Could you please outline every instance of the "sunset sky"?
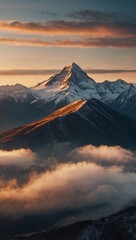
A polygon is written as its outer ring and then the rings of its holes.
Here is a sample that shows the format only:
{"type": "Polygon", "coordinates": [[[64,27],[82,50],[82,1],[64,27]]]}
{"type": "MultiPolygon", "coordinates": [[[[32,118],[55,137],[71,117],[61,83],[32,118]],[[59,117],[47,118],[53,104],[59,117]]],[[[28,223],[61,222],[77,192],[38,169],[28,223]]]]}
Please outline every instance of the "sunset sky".
{"type": "Polygon", "coordinates": [[[96,81],[102,81],[106,79],[111,80],[115,80],[121,78],[129,82],[136,83],[136,19],[135,15],[136,9],[136,0],[71,0],[67,1],[63,0],[0,0],[0,85],[20,83],[28,86],[32,86],[41,81],[47,78],[61,69],[65,66],[75,62],[88,72],[96,81]]]}

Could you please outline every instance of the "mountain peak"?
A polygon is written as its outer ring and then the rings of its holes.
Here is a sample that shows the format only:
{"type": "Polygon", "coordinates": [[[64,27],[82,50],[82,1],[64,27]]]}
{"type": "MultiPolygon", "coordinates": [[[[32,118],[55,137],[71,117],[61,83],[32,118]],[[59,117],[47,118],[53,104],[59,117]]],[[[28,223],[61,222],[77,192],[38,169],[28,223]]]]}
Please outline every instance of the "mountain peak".
{"type": "Polygon", "coordinates": [[[77,66],[77,64],[73,62],[71,66],[71,69],[75,71],[82,71],[82,70],[79,66],[78,64],[77,66]]]}
{"type": "Polygon", "coordinates": [[[62,80],[60,85],[60,89],[66,89],[71,86],[75,88],[73,89],[77,88],[83,90],[84,90],[91,87],[92,89],[92,84],[93,84],[96,82],[88,76],[85,71],[82,70],[77,64],[73,62],[70,66],[64,67],[62,71],[60,72],[60,76],[63,76],[63,80],[62,80]]]}
{"type": "Polygon", "coordinates": [[[122,79],[118,79],[114,82],[121,84],[129,84],[126,82],[122,79]]]}
{"type": "Polygon", "coordinates": [[[62,69],[61,73],[65,73],[69,74],[73,72],[83,72],[83,71],[79,66],[78,64],[77,66],[77,64],[73,62],[71,65],[67,66],[66,66],[62,69]]]}
{"type": "Polygon", "coordinates": [[[64,99],[69,102],[72,102],[80,98],[84,99],[88,99],[92,98],[92,92],[93,94],[94,92],[93,97],[98,98],[98,94],[96,89],[95,88],[95,81],[86,74],[77,64],[73,62],[72,64],[63,68],[60,73],[57,74],[33,88],[33,90],[38,90],[37,93],[41,96],[45,96],[46,93],[46,100],[55,97],[55,104],[56,104],[64,99]]]}

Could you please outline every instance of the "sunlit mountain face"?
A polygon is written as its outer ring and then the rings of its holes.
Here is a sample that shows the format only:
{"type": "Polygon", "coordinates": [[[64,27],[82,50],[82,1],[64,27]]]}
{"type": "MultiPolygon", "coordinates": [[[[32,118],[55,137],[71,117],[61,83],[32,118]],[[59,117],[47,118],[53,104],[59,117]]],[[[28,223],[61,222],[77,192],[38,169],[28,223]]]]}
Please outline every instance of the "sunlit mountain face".
{"type": "Polygon", "coordinates": [[[132,240],[136,238],[136,114],[136,57],[135,53],[136,43],[136,20],[135,15],[136,5],[135,1],[112,1],[88,0],[68,1],[60,0],[18,1],[0,0],[1,15],[0,20],[0,60],[1,64],[0,71],[0,239],[5,240],[25,239],[34,240],[87,240],[91,239],[106,240],[117,240],[121,239],[132,240]]]}

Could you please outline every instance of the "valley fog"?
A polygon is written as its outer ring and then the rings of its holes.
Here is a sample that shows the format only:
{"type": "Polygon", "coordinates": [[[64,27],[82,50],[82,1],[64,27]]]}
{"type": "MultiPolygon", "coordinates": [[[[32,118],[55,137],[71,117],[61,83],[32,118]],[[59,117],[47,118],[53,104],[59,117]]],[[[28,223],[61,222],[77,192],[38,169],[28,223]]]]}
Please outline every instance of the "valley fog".
{"type": "MultiPolygon", "coordinates": [[[[0,166],[1,166],[0,177],[0,215],[7,218],[18,221],[24,218],[30,218],[37,220],[42,215],[47,221],[46,226],[47,228],[53,226],[53,224],[62,225],[86,219],[96,219],[100,217],[109,215],[126,207],[133,205],[136,200],[136,192],[135,188],[136,180],[136,162],[136,153],[118,146],[102,146],[96,147],[92,145],[87,145],[73,150],[65,155],[63,154],[60,156],[55,153],[44,160],[41,156],[27,149],[23,149],[11,151],[1,151],[0,166]],[[4,157],[6,160],[6,166],[4,163],[4,157]],[[51,222],[46,219],[52,218],[51,222]]],[[[63,144],[57,146],[62,147],[63,144]]]]}

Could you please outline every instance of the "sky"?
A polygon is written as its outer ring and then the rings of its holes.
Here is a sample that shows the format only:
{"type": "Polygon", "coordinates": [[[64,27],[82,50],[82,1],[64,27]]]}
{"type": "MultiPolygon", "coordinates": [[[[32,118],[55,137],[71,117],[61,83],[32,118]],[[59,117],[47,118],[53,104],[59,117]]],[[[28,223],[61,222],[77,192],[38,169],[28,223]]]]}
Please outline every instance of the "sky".
{"type": "Polygon", "coordinates": [[[83,0],[68,0],[70,1],[62,0],[0,0],[0,85],[20,83],[28,86],[32,86],[46,79],[51,75],[58,72],[65,66],[69,65],[73,62],[75,62],[88,72],[89,75],[97,81],[103,81],[107,79],[113,81],[120,78],[130,82],[136,83],[136,19],[135,15],[136,7],[136,0],[83,0]]]}

